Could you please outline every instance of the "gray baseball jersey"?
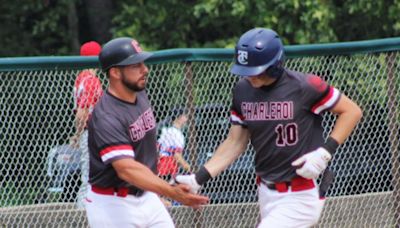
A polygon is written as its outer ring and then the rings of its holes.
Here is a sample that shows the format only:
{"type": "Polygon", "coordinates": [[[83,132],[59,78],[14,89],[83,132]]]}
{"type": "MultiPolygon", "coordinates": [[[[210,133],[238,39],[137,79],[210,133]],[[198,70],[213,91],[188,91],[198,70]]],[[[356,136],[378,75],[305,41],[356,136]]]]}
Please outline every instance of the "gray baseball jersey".
{"type": "Polygon", "coordinates": [[[319,77],[314,75],[285,70],[285,73],[276,81],[271,85],[258,88],[253,88],[248,80],[244,78],[238,81],[233,91],[233,101],[231,113],[231,123],[241,125],[249,130],[251,143],[256,152],[255,157],[256,174],[266,180],[273,181],[289,181],[296,175],[295,168],[291,166],[291,162],[308,152],[316,149],[324,143],[323,134],[323,129],[321,125],[322,118],[319,114],[331,108],[336,104],[340,97],[340,92],[336,89],[330,86],[319,77]]]}
{"type": "Polygon", "coordinates": [[[156,147],[156,123],[151,106],[145,91],[138,92],[136,102],[130,103],[119,99],[112,95],[107,91],[102,97],[96,106],[89,121],[89,125],[88,129],[89,135],[88,144],[89,142],[90,160],[89,183],[103,188],[116,187],[132,187],[126,182],[120,179],[111,164],[112,161],[124,158],[131,158],[147,166],[155,173],[158,155],[156,147]]]}

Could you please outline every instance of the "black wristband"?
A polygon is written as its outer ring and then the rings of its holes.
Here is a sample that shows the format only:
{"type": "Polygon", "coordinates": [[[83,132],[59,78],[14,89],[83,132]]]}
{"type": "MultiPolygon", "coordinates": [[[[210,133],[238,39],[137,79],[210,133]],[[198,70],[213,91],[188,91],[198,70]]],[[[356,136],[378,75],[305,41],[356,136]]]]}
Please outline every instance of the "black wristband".
{"type": "Polygon", "coordinates": [[[322,147],[326,149],[331,155],[333,155],[339,146],[339,144],[334,138],[330,137],[328,137],[325,143],[322,147]]]}
{"type": "Polygon", "coordinates": [[[202,165],[195,175],[195,178],[197,182],[199,185],[203,185],[205,183],[210,179],[212,178],[211,175],[207,169],[203,166],[202,165]]]}

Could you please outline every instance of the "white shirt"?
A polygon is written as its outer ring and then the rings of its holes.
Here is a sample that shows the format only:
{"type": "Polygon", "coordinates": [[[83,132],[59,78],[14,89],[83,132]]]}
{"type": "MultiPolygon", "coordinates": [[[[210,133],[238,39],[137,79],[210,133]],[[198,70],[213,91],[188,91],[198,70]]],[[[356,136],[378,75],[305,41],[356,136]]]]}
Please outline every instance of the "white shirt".
{"type": "Polygon", "coordinates": [[[183,151],[185,144],[185,140],[182,131],[174,127],[168,127],[162,129],[160,137],[158,141],[160,148],[160,155],[163,156],[173,156],[174,153],[178,152],[178,153],[183,151]]]}

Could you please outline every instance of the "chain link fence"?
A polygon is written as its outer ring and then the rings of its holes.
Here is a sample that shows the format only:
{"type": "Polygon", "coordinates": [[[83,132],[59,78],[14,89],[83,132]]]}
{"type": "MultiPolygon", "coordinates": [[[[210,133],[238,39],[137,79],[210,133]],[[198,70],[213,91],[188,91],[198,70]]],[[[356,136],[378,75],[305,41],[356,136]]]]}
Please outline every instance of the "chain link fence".
{"type": "MultiPolygon", "coordinates": [[[[0,227],[87,227],[85,212],[76,202],[78,191],[81,185],[80,172],[81,151],[70,147],[70,137],[74,134],[73,88],[75,78],[82,68],[97,67],[97,60],[90,57],[38,57],[28,58],[0,59],[0,122],[2,131],[0,138],[0,227]]],[[[400,46],[400,39],[378,40],[378,41],[323,45],[310,45],[286,47],[288,57],[285,64],[288,69],[317,74],[358,103],[364,111],[364,117],[351,136],[335,155],[330,167],[336,174],[335,182],[328,192],[327,203],[318,227],[398,227],[400,223],[399,168],[400,83],[398,50],[400,46]]],[[[194,170],[206,162],[226,136],[229,126],[229,110],[231,99],[231,90],[238,79],[229,73],[233,50],[205,49],[177,49],[156,52],[154,57],[148,62],[150,73],[147,89],[158,124],[158,129],[168,125],[172,110],[178,107],[187,110],[189,120],[184,132],[186,139],[184,156],[194,170]]],[[[227,170],[204,186],[202,193],[210,197],[211,203],[198,211],[178,205],[169,208],[177,227],[255,227],[258,219],[257,190],[253,165],[254,150],[249,146],[248,150],[227,170]]],[[[326,136],[331,129],[335,117],[326,113],[323,124],[326,136]]],[[[108,82],[104,73],[97,72],[105,90],[108,82]]]]}

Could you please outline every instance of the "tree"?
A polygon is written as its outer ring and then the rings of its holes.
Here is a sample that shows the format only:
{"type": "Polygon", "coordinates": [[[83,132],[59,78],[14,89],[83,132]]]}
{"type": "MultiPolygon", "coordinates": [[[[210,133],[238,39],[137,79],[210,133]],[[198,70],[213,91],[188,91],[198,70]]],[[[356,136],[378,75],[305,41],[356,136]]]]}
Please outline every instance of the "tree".
{"type": "Polygon", "coordinates": [[[80,30],[89,30],[90,34],[88,33],[86,37],[82,37],[83,43],[89,39],[93,39],[103,44],[110,40],[112,37],[112,24],[111,24],[114,11],[114,5],[112,0],[82,0],[83,2],[81,8],[82,8],[80,16],[80,23],[83,28],[80,30]],[[86,20],[89,23],[85,24],[86,20]]]}
{"type": "Polygon", "coordinates": [[[79,53],[80,44],[89,40],[95,40],[103,44],[112,37],[111,30],[111,24],[113,9],[112,0],[103,0],[99,1],[91,0],[17,0],[0,5],[0,19],[3,23],[7,23],[7,26],[3,25],[0,34],[0,56],[22,56],[75,55],[79,53]]]}
{"type": "Polygon", "coordinates": [[[285,45],[364,40],[398,36],[400,32],[400,23],[397,19],[400,12],[400,2],[393,0],[372,1],[366,0],[345,1],[341,0],[271,0],[267,1],[249,0],[188,0],[184,1],[174,0],[122,0],[118,1],[104,0],[17,0],[0,5],[0,19],[4,24],[0,32],[0,56],[57,55],[65,55],[78,54],[79,44],[89,40],[95,40],[103,44],[113,37],[128,36],[138,39],[146,49],[155,50],[174,48],[215,47],[226,48],[232,48],[240,35],[251,28],[256,27],[268,27],[277,31],[281,36],[285,45]]]}

